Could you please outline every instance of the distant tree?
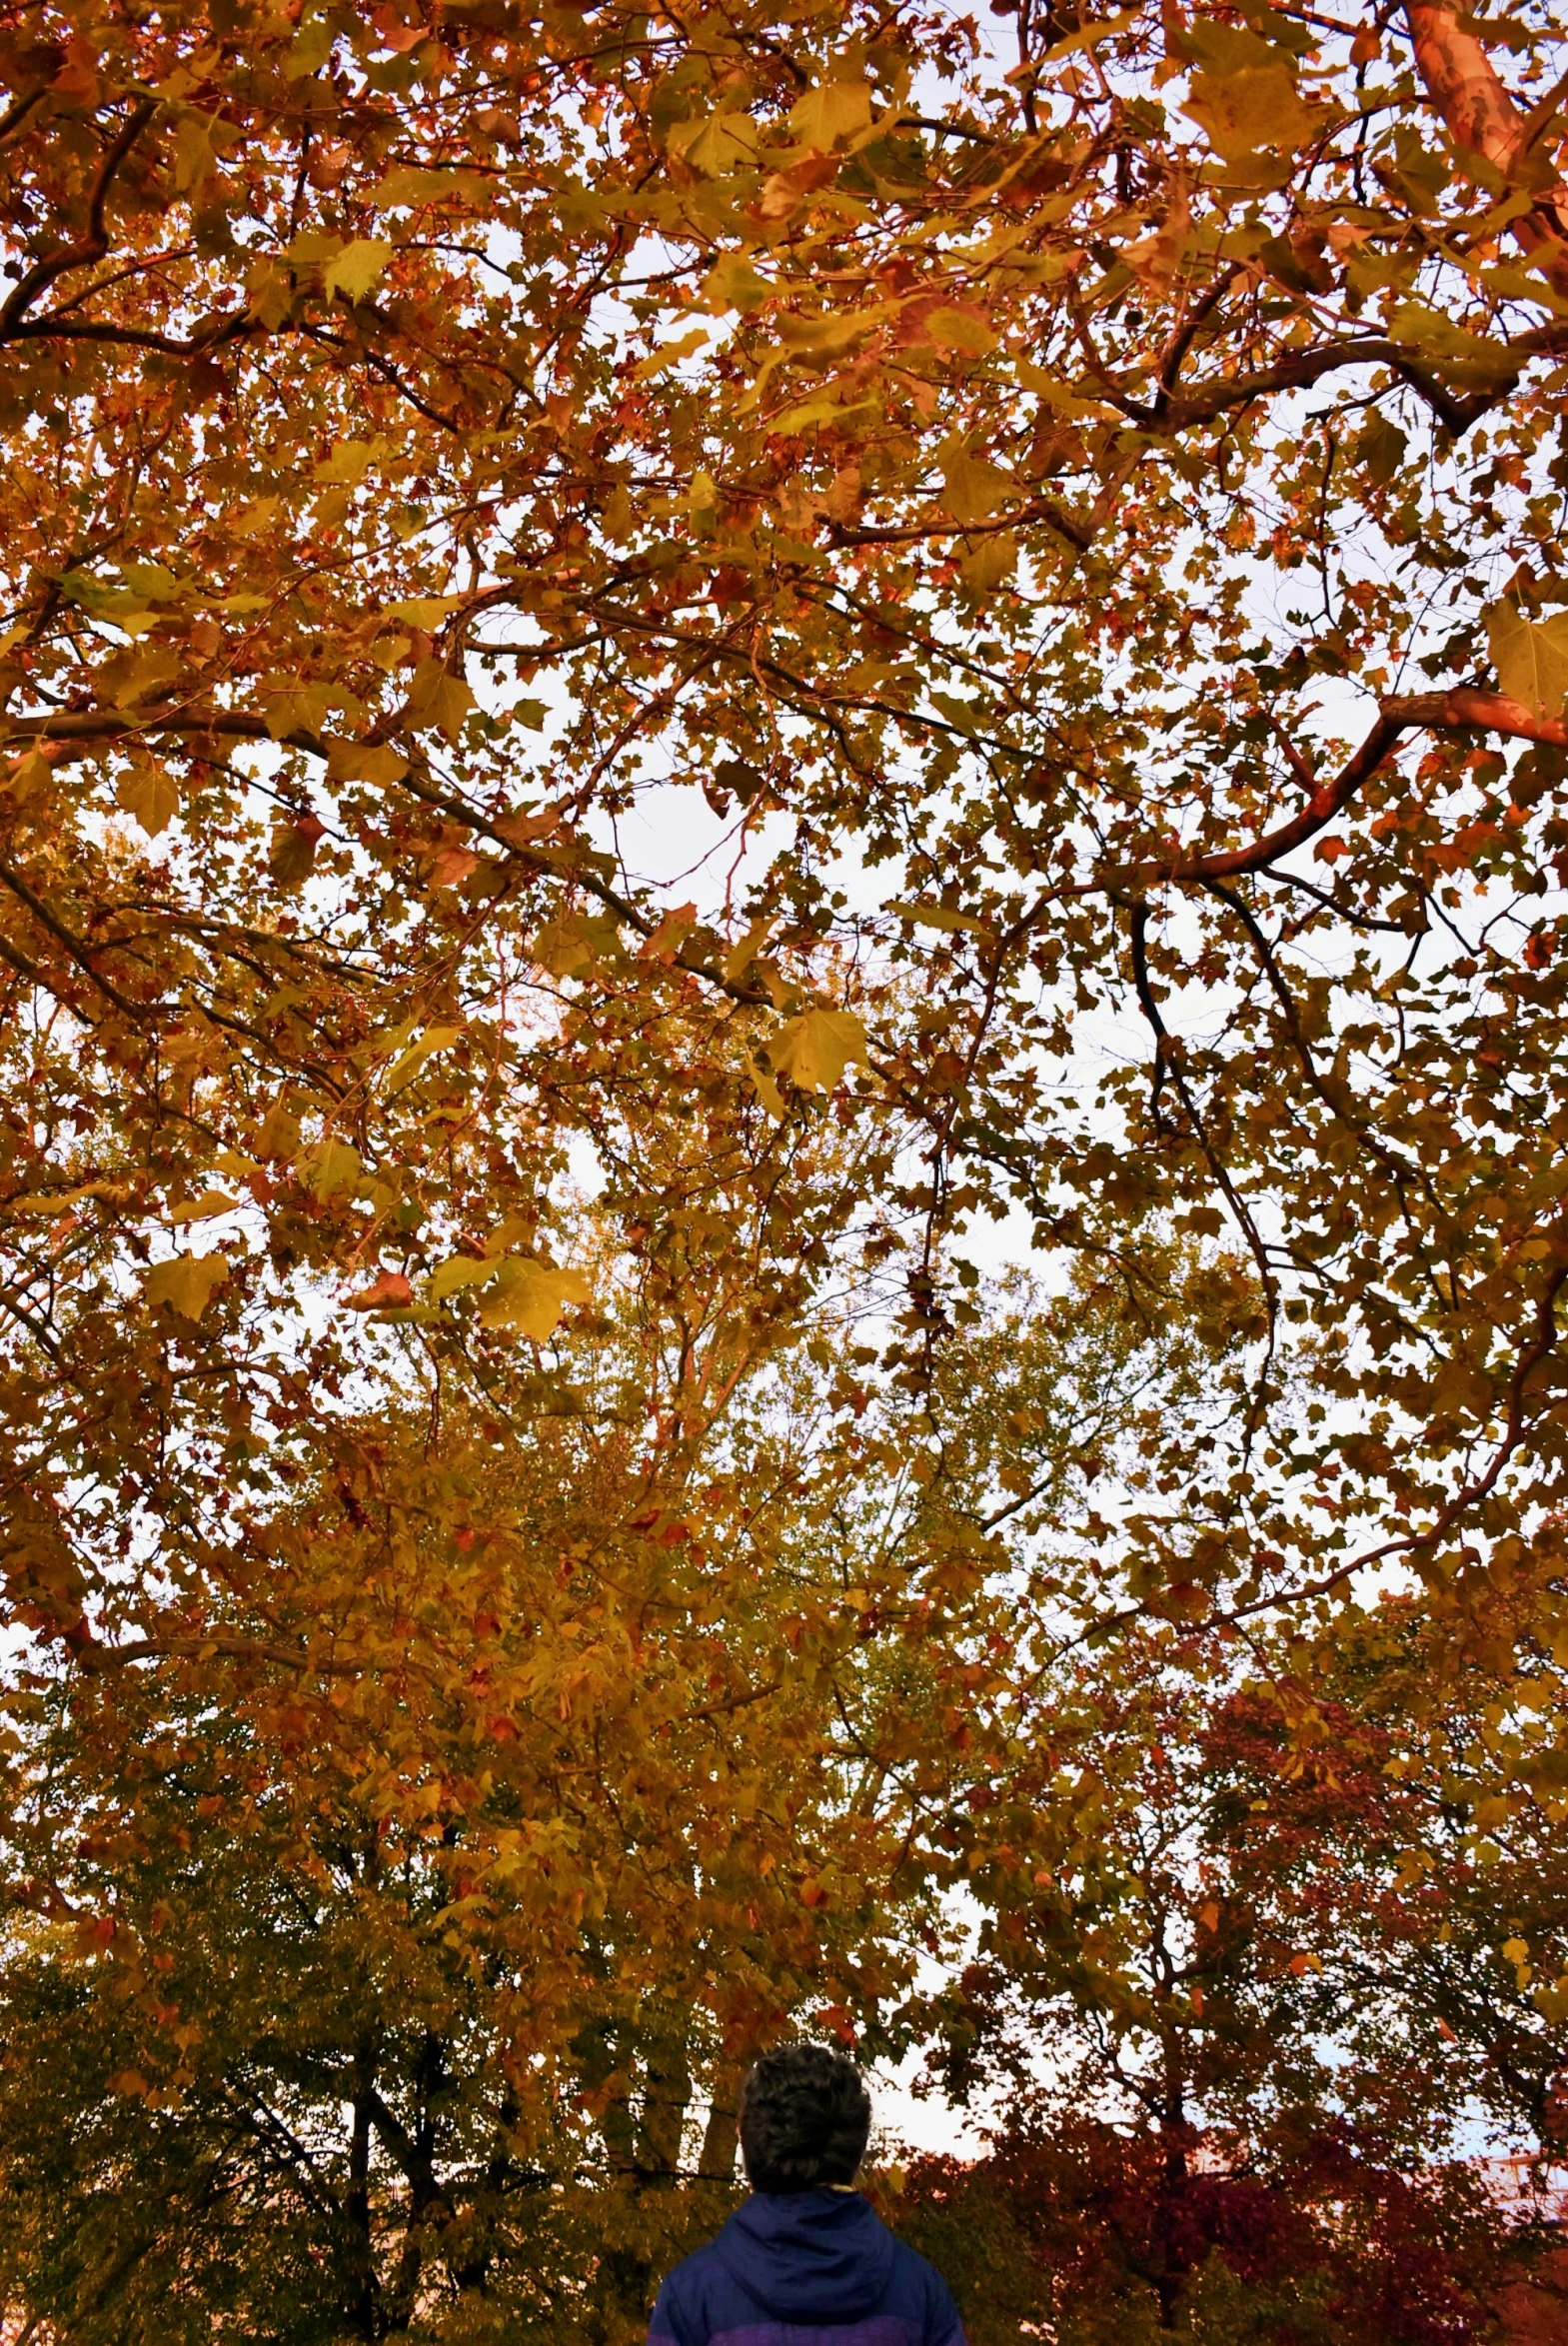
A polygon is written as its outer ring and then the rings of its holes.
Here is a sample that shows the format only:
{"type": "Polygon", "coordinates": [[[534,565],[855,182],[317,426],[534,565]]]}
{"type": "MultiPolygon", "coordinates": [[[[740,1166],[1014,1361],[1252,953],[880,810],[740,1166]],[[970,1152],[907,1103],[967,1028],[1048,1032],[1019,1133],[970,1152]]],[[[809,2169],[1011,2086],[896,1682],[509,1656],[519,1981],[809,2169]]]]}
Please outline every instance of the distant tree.
{"type": "Polygon", "coordinates": [[[972,2167],[926,2158],[910,2167],[895,2203],[902,2227],[943,2264],[960,2292],[972,2346],[993,2346],[1033,2333],[1062,2346],[1141,2346],[1171,2332],[1256,2346],[1477,2346],[1496,2335],[1495,2293],[1509,2270],[1507,2242],[1482,2180],[1455,2165],[1411,2172],[1341,2121],[1293,2123],[1240,2139],[1218,2133],[1201,2138],[1201,2160],[1172,2197],[1163,2143],[1147,2133],[1066,2117],[1003,2130],[989,2154],[972,2167]]]}
{"type": "Polygon", "coordinates": [[[1106,2289],[1137,2320],[1179,2327],[1222,2267],[1236,2286],[1306,2289],[1295,2310],[1258,2296],[1244,2319],[1294,2331],[1321,2318],[1371,2337],[1403,2287],[1396,2336],[1482,2335],[1504,2272],[1525,2271],[1550,2242],[1548,2199],[1503,2209],[1469,2165],[1478,2138],[1548,2162],[1564,2147],[1565,1994],[1561,1668],[1538,1651],[1504,1692],[1494,1666],[1444,1639],[1409,1597],[1389,1597],[1368,1612],[1340,1613],[1320,1645],[1158,1628],[1058,1668],[1034,1689],[1030,1730],[971,1777],[949,1840],[979,1934],[970,1961],[913,2023],[936,2034],[931,2066],[960,2100],[996,2110],[993,2153],[972,2181],[932,2168],[920,2186],[1000,2225],[1038,2194],[1044,2231],[1014,2273],[1037,2259],[1068,2295],[1040,2301],[1092,2327],[1106,2289]]]}
{"type": "MultiPolygon", "coordinates": [[[[8,1877],[0,1997],[0,2271],[12,2300],[75,2346],[209,2339],[215,2322],[282,2346],[332,2339],[541,2337],[630,2346],[662,2265],[722,2212],[736,2177],[735,2084],[746,2059],[780,2031],[803,2024],[886,2045],[923,1939],[938,1930],[947,1805],[987,1737],[964,1729],[979,1652],[1003,1658],[1019,1554],[1004,1535],[1018,1516],[1072,1533],[1090,1462],[1197,1387],[1211,1343],[1180,1320],[1182,1264],[1170,1265],[1171,1325],[1151,1332],[1110,1288],[1051,1303],[1016,1283],[984,1307],[911,1436],[906,1396],[878,1384],[852,1318],[761,1321],[755,1287],[683,1249],[556,1335],[551,1374],[492,1364],[484,1415],[462,1403],[341,1419],[331,1475],[302,1473],[286,1505],[250,1516],[245,1558],[223,1603],[197,1593],[142,1655],[82,1669],[41,1646],[9,1691],[8,1877]]],[[[583,1216],[577,1252],[597,1278],[594,1214],[583,1216]]]]}

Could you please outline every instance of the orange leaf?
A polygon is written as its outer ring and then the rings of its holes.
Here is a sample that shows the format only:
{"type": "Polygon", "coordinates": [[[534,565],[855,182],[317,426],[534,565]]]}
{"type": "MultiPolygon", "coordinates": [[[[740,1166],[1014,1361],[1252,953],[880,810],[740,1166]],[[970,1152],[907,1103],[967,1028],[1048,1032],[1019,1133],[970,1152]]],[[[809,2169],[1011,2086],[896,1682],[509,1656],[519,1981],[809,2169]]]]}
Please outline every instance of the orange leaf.
{"type": "Polygon", "coordinates": [[[343,1298],[344,1307],[364,1311],[407,1306],[413,1303],[413,1291],[408,1277],[401,1271],[383,1270],[370,1285],[343,1298]]]}

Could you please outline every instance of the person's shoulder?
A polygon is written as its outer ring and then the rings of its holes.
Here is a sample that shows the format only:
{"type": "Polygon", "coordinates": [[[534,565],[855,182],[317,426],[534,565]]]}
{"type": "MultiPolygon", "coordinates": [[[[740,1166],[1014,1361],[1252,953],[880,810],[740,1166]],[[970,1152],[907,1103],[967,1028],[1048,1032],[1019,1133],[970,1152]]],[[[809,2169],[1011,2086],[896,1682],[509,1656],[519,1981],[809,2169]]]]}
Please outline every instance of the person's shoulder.
{"type": "Polygon", "coordinates": [[[661,2292],[662,2296],[668,2293],[685,2302],[701,2295],[705,2288],[724,2276],[724,2267],[718,2253],[716,2241],[711,2240],[702,2244],[670,2269],[661,2292]]]}
{"type": "Polygon", "coordinates": [[[913,2293],[927,2298],[933,2285],[942,2291],[946,2285],[933,2264],[894,2232],[889,2234],[893,2243],[893,2271],[888,2272],[888,2285],[901,2294],[913,2293]]]}
{"type": "Polygon", "coordinates": [[[714,2241],[701,2245],[672,2268],[662,2284],[651,2325],[650,2338],[674,2339],[676,2346],[701,2346],[714,2326],[715,2296],[725,2292],[727,2276],[714,2241]]]}
{"type": "Polygon", "coordinates": [[[934,2265],[894,2233],[892,2266],[889,2278],[888,2296],[896,2301],[896,2310],[917,2317],[924,2337],[932,2341],[963,2337],[956,2306],[946,2281],[934,2265]]]}

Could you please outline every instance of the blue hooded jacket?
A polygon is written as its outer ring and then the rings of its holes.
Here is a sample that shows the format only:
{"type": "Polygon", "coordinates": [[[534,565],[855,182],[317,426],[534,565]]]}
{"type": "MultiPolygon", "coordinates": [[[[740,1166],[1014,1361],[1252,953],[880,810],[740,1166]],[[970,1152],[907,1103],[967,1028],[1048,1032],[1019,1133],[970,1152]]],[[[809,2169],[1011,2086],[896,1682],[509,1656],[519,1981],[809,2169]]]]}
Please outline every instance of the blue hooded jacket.
{"type": "Polygon", "coordinates": [[[649,2346],[967,2346],[957,2309],[944,2281],[926,2261],[887,2231],[863,2196],[825,2188],[796,2193],[751,2195],[714,2240],[678,2265],[662,2287],[650,2325],[649,2346]]]}

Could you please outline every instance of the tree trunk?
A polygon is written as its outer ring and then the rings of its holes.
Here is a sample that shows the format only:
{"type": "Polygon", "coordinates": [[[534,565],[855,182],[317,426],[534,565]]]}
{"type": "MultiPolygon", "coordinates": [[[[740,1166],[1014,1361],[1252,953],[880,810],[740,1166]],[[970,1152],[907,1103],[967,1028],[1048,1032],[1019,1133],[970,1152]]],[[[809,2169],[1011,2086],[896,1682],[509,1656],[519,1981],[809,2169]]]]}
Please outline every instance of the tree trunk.
{"type": "Polygon", "coordinates": [[[1159,2307],[1159,2325],[1162,2330],[1174,2330],[1179,2297],[1190,2268],[1185,2231],[1183,2203],[1188,2181],[1189,2131],[1185,2114],[1185,2083],[1180,2035],[1174,2029],[1166,2033],[1164,2049],[1164,2099],[1160,2119],[1163,2153],[1159,2203],[1154,2226],[1157,2261],[1156,2291],[1159,2307]]]}
{"type": "Polygon", "coordinates": [[[674,2179],[679,2172],[686,2116],[691,2098],[693,2081],[688,2052],[685,2022],[649,2040],[645,2056],[645,2079],[637,2153],[638,2168],[646,2174],[674,2179]]]}
{"type": "Polygon", "coordinates": [[[369,2169],[376,2058],[374,2044],[366,2037],[356,2050],[348,2183],[343,2205],[348,2232],[345,2257],[344,2300],[346,2317],[355,2334],[368,2340],[379,2336],[376,2278],[372,2251],[369,2185],[369,2169]]]}
{"type": "Polygon", "coordinates": [[[734,2181],[739,2143],[738,2112],[741,2087],[745,2073],[743,2066],[735,2063],[716,2063],[712,2082],[712,2099],[700,2157],[700,2172],[705,2178],[734,2181]]]}

